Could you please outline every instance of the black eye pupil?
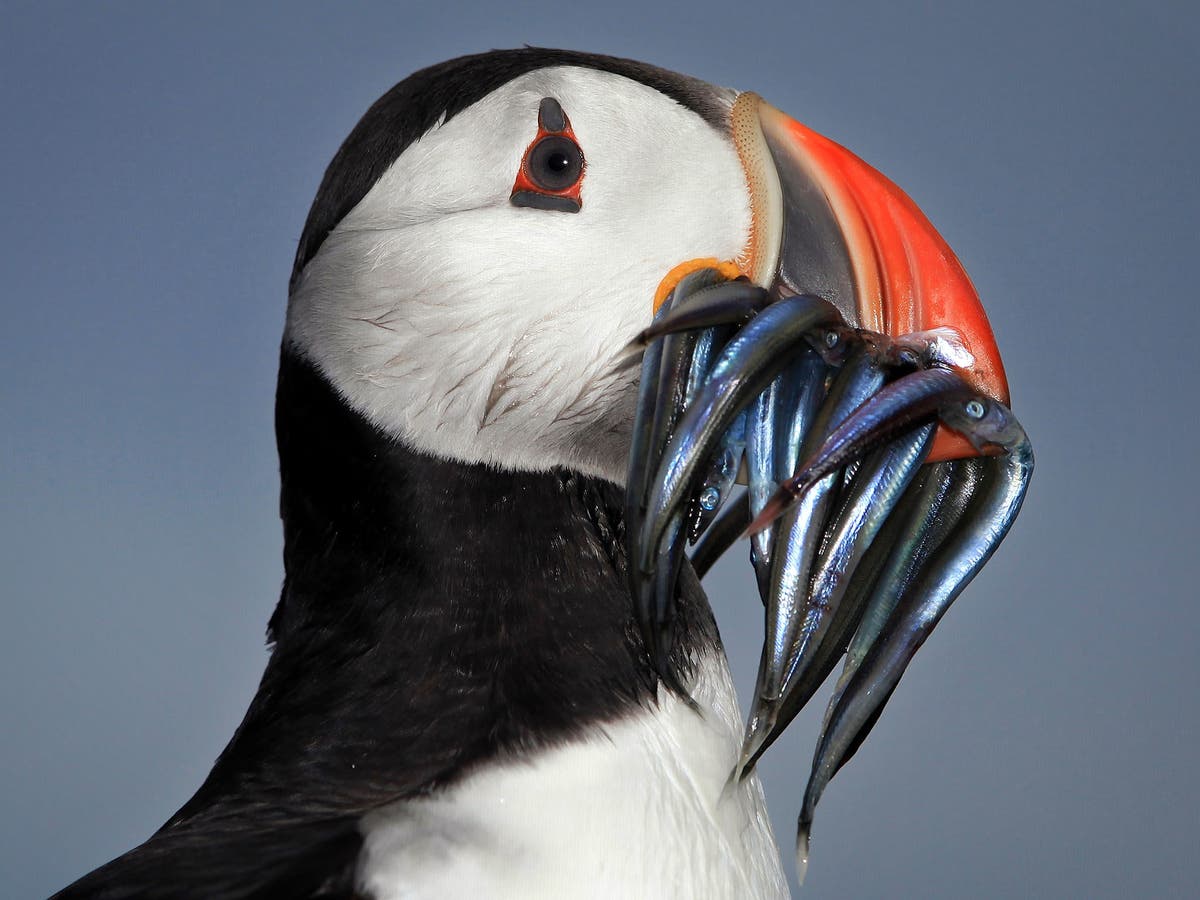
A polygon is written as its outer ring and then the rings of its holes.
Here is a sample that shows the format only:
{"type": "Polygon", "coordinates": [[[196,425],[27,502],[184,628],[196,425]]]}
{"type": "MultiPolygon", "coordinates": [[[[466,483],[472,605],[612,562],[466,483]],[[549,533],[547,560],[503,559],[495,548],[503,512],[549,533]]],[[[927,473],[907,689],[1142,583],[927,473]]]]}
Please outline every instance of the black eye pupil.
{"type": "Polygon", "coordinates": [[[583,157],[579,148],[570,138],[560,135],[546,135],[531,148],[528,157],[528,173],[531,180],[542,190],[550,192],[560,192],[572,187],[580,178],[583,166],[583,157]]]}

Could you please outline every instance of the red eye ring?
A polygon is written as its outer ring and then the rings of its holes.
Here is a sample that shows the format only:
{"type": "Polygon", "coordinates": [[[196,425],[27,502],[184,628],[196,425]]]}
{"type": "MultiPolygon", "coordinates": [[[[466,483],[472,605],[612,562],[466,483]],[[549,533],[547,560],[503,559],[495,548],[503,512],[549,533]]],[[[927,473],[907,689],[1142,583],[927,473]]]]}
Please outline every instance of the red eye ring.
{"type": "Polygon", "coordinates": [[[586,167],[586,162],[565,113],[554,98],[544,98],[539,106],[538,133],[525,151],[510,197],[512,204],[516,206],[578,213],[581,208],[580,190],[586,167]]]}

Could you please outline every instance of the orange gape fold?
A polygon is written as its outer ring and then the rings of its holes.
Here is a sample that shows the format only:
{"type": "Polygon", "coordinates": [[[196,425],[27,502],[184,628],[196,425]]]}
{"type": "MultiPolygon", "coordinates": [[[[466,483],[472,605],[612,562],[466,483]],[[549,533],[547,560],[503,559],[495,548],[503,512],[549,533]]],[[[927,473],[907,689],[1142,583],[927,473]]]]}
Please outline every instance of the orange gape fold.
{"type": "Polygon", "coordinates": [[[733,279],[743,274],[741,267],[734,261],[720,261],[714,258],[698,258],[680,263],[672,268],[657,286],[653,301],[653,312],[657,313],[667,297],[680,281],[687,275],[693,272],[710,268],[715,269],[723,276],[728,279],[733,279]]]}

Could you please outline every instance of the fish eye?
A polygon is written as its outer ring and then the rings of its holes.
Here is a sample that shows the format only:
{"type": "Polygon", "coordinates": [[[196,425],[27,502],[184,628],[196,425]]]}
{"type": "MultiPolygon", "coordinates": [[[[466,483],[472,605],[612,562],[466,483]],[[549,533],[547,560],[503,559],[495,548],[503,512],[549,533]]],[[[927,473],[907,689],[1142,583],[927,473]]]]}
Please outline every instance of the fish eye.
{"type": "Polygon", "coordinates": [[[584,161],[582,151],[574,141],[567,137],[557,134],[545,135],[529,149],[526,166],[529,179],[539,188],[547,192],[556,193],[564,191],[573,186],[579,179],[583,169],[584,161]]]}
{"type": "Polygon", "coordinates": [[[984,417],[986,410],[983,403],[973,398],[964,405],[964,411],[967,416],[972,419],[978,420],[984,417]]]}

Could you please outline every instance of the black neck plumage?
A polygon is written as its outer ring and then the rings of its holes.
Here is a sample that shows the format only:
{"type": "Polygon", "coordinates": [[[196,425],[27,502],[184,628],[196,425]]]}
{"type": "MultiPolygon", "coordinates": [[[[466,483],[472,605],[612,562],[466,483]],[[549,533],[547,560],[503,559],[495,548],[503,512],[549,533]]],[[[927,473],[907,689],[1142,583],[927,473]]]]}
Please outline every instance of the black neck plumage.
{"type": "MultiPolygon", "coordinates": [[[[431,458],[385,435],[348,407],[311,364],[285,349],[282,359],[277,404],[286,576],[281,600],[270,626],[276,649],[267,675],[313,684],[331,714],[381,731],[367,742],[392,740],[409,747],[414,736],[438,759],[429,774],[436,782],[483,758],[560,739],[649,703],[656,682],[631,612],[620,541],[620,488],[570,472],[520,473],[431,458]]],[[[710,612],[693,579],[686,579],[679,612],[681,666],[716,641],[710,612]]]]}

